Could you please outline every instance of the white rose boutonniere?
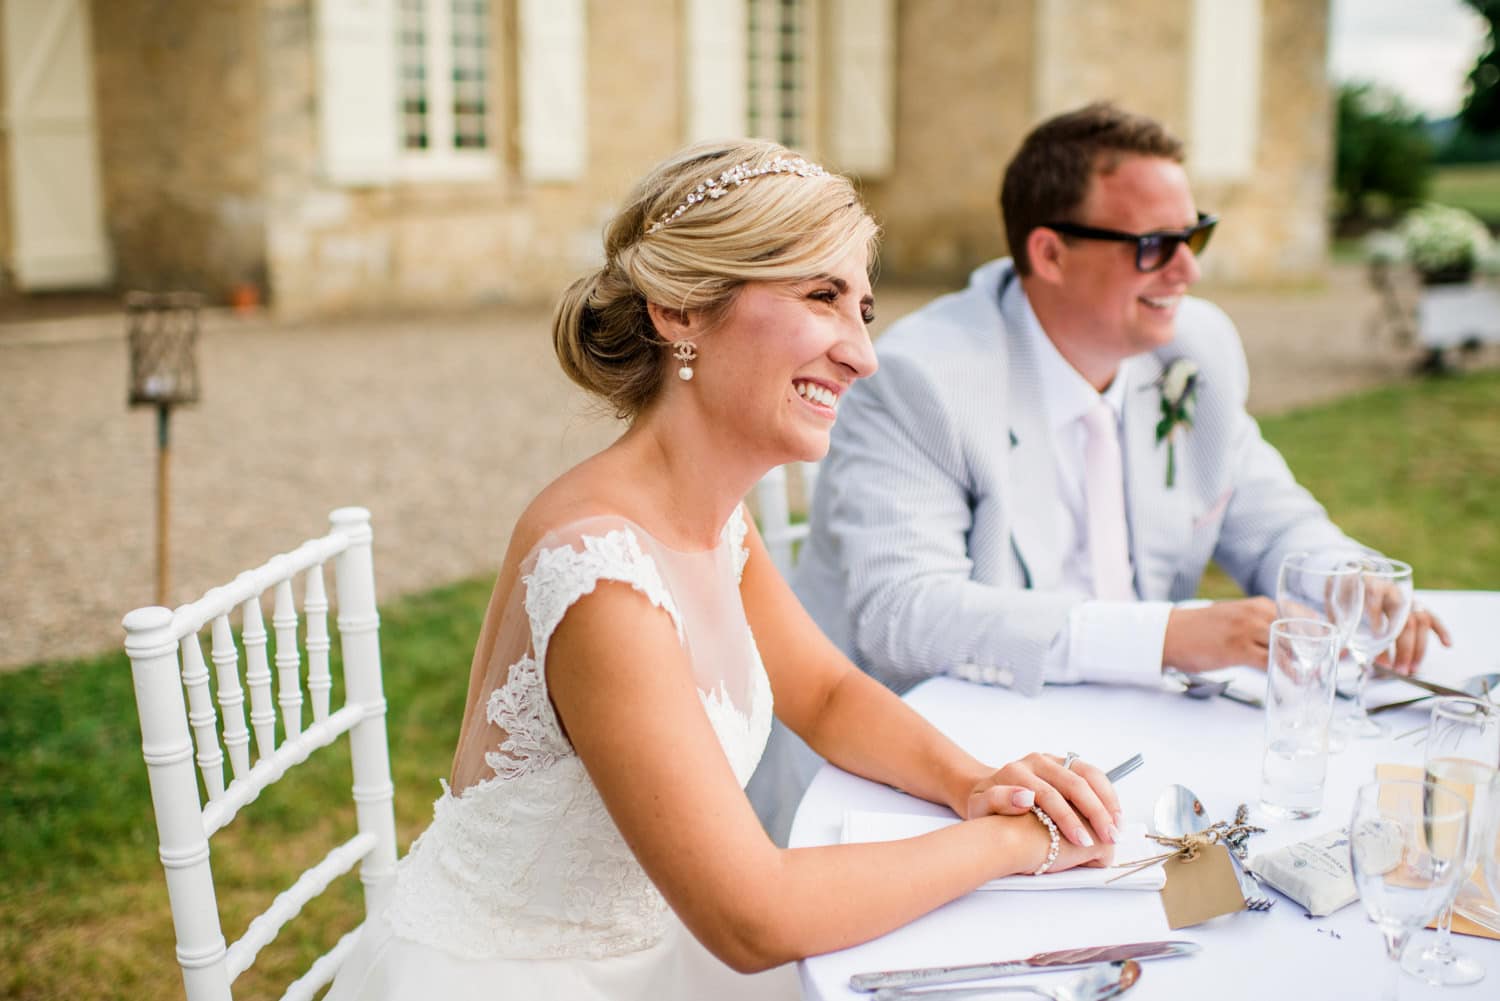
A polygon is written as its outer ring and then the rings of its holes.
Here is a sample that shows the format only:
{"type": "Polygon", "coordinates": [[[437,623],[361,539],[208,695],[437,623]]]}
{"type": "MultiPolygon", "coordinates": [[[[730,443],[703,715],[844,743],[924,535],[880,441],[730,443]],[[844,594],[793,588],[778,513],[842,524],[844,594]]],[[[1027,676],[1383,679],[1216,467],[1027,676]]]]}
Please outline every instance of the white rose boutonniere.
{"type": "Polygon", "coordinates": [[[1179,426],[1190,428],[1193,422],[1199,371],[1197,364],[1189,358],[1179,357],[1171,362],[1155,384],[1160,391],[1161,415],[1156,428],[1156,439],[1159,445],[1164,440],[1167,444],[1166,486],[1171,489],[1175,483],[1175,434],[1179,426]]]}

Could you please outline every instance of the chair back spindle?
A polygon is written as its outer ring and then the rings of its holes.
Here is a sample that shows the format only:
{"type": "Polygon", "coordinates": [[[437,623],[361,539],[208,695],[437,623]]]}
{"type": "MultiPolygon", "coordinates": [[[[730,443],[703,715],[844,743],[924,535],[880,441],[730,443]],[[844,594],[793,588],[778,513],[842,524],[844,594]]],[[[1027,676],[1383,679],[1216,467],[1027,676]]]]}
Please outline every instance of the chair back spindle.
{"type": "MultiPolygon", "coordinates": [[[[223,716],[223,741],[230,760],[233,778],[237,780],[249,774],[249,735],[244,712],[244,693],[239,681],[238,658],[227,613],[215,616],[212,622],[212,638],[211,657],[215,666],[219,702],[223,716]]],[[[215,596],[212,591],[202,599],[206,601],[215,596]]]]}
{"type": "MultiPolygon", "coordinates": [[[[344,508],[331,513],[332,532],[276,557],[178,609],[140,608],[125,616],[126,650],[131,660],[142,739],[187,1001],[229,1001],[233,982],[290,919],[340,875],[359,865],[368,917],[384,905],[395,870],[396,846],[369,518],[364,508],[344,508]],[[235,943],[226,944],[219,919],[208,841],[264,790],[311,754],[346,733],[350,736],[356,835],[333,848],[273,900],[235,943]],[[321,565],[334,562],[345,706],[331,712],[329,605],[321,565]],[[312,723],[303,727],[301,661],[293,580],[302,579],[312,723]],[[275,645],[275,703],[261,601],[270,591],[275,645]],[[237,610],[245,654],[244,687],[230,619],[237,610]],[[198,634],[206,626],[211,630],[212,679],[205,663],[198,634]],[[223,714],[221,751],[213,696],[223,714]],[[250,691],[250,727],[245,726],[245,687],[250,691]],[[223,764],[227,751],[233,776],[225,786],[223,764]],[[256,762],[249,761],[250,730],[255,734],[256,762]],[[277,707],[281,717],[282,743],[276,744],[277,707]],[[200,799],[198,774],[208,795],[200,799]]],[[[348,932],[285,991],[284,1001],[310,999],[333,978],[354,943],[358,928],[348,932]]]]}
{"type": "MultiPolygon", "coordinates": [[[[754,493],[762,538],[772,561],[784,577],[789,579],[796,565],[800,546],[810,533],[807,521],[794,522],[788,466],[779,466],[768,471],[757,484],[754,493]]],[[[819,470],[818,462],[799,462],[798,467],[801,481],[802,513],[810,514],[819,470]]]]}

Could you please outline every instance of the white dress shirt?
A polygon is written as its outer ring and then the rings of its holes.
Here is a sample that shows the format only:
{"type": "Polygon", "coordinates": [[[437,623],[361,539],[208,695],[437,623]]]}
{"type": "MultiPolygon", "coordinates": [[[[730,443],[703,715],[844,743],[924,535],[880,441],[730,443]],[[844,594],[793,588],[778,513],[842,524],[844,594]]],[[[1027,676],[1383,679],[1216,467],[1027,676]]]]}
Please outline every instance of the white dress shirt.
{"type": "MultiPolygon", "coordinates": [[[[1031,339],[1047,411],[1047,423],[1053,435],[1057,494],[1060,505],[1054,551],[1064,554],[1060,578],[1065,589],[1088,595],[1095,594],[1088,544],[1084,453],[1087,432],[1082,418],[1103,398],[1115,415],[1117,433],[1131,378],[1131,360],[1124,360],[1112,382],[1101,395],[1063,357],[1044,331],[1018,282],[1012,282],[1005,294],[1020,296],[1027,337],[1031,339]]],[[[1070,613],[1066,627],[1055,636],[1043,665],[1045,681],[1055,683],[1095,682],[1154,685],[1160,677],[1165,630],[1172,603],[1163,601],[1133,602],[1090,600],[1079,605],[1070,613]]]]}

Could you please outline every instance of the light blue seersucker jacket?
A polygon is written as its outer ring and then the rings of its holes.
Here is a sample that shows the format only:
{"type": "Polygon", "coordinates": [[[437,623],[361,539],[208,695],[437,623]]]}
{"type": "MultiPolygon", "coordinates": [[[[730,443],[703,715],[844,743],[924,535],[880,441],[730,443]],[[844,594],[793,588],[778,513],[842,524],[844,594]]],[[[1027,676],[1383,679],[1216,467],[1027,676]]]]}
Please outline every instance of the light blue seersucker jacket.
{"type": "MultiPolygon", "coordinates": [[[[1062,553],[1055,551],[1053,519],[1063,516],[1055,491],[1052,444],[1030,346],[1019,316],[1004,316],[1001,293],[1015,275],[1008,258],[978,268],[964,291],[943,297],[898,322],[878,342],[880,370],[851,388],[842,402],[811,514],[811,533],[794,578],[796,593],[822,628],[859,666],[898,691],[932,675],[969,665],[1029,695],[1041,691],[1043,658],[1072,608],[1087,596],[1061,590],[1062,553]]],[[[1191,599],[1212,557],[1250,594],[1273,594],[1283,554],[1326,545],[1356,545],[1330,523],[1323,508],[1302,488],[1244,408],[1249,382],[1244,352],[1233,324],[1221,310],[1204,300],[1185,298],[1179,308],[1175,340],[1136,362],[1123,415],[1122,448],[1128,525],[1138,596],[1149,601],[1191,599]],[[1200,369],[1194,425],[1177,431],[1175,485],[1166,486],[1167,447],[1155,439],[1161,404],[1156,382],[1171,360],[1185,356],[1200,369]]]]}

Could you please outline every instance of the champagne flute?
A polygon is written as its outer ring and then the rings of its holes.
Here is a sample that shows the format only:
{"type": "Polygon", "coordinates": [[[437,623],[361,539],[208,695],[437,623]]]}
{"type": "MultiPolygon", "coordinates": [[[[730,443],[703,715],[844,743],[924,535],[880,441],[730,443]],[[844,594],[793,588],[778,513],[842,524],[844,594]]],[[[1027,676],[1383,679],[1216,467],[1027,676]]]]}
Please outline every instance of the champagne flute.
{"type": "Polygon", "coordinates": [[[1379,737],[1386,732],[1385,726],[1368,715],[1365,703],[1365,692],[1376,658],[1390,647],[1404,628],[1412,606],[1412,569],[1407,563],[1382,557],[1364,556],[1359,562],[1363,586],[1361,613],[1347,646],[1359,669],[1359,680],[1353,707],[1344,720],[1345,733],[1364,738],[1379,737]]]}
{"type": "MultiPolygon", "coordinates": [[[[1368,553],[1346,549],[1327,549],[1290,553],[1283,559],[1278,572],[1276,599],[1278,618],[1310,618],[1329,623],[1336,629],[1336,658],[1347,648],[1361,616],[1364,597],[1364,580],[1360,568],[1368,553]]],[[[1328,750],[1335,753],[1345,746],[1345,734],[1339,727],[1329,729],[1328,750]]]]}
{"type": "MultiPolygon", "coordinates": [[[[1427,781],[1454,792],[1471,804],[1471,836],[1461,865],[1460,891],[1480,862],[1491,810],[1489,796],[1493,781],[1500,768],[1500,712],[1480,701],[1463,698],[1442,698],[1434,704],[1427,733],[1425,773],[1427,781]]],[[[1439,915],[1437,939],[1425,949],[1413,950],[1402,958],[1402,969],[1435,986],[1467,985],[1478,982],[1486,972],[1476,959],[1453,948],[1451,930],[1453,911],[1452,903],[1439,915]]]]}
{"type": "Polygon", "coordinates": [[[1391,972],[1385,995],[1389,1001],[1396,1000],[1401,972],[1400,959],[1413,931],[1429,922],[1452,901],[1459,884],[1467,844],[1468,804],[1450,789],[1426,781],[1388,780],[1367,784],[1358,791],[1349,829],[1350,861],[1356,887],[1364,909],[1383,934],[1391,972]]]}

